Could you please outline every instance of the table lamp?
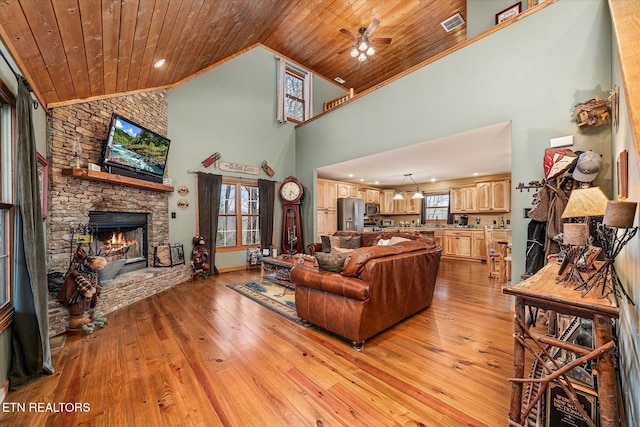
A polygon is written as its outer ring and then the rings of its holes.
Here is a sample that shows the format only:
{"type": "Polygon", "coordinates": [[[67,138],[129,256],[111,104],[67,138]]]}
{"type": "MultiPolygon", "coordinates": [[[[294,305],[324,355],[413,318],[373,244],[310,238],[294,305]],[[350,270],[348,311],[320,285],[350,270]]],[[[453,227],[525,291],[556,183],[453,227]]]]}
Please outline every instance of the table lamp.
{"type": "Polygon", "coordinates": [[[608,298],[612,293],[618,299],[622,293],[630,304],[635,305],[622,284],[614,265],[615,259],[623,248],[637,233],[638,227],[633,227],[637,206],[637,202],[615,201],[608,201],[602,224],[598,224],[596,230],[596,238],[603,250],[605,260],[601,267],[587,280],[585,288],[582,294],[584,296],[593,288],[599,288],[602,296],[608,298]]]}
{"type": "Polygon", "coordinates": [[[569,263],[571,263],[570,271],[557,283],[571,283],[576,284],[578,288],[583,287],[585,283],[577,268],[577,262],[588,247],[590,234],[590,218],[604,216],[608,199],[599,187],[587,187],[589,188],[573,189],[570,195],[566,206],[561,216],[562,219],[577,218],[582,218],[583,222],[571,223],[565,223],[563,226],[563,244],[568,246],[565,254],[565,258],[558,274],[562,274],[569,263]]]}
{"type": "Polygon", "coordinates": [[[563,244],[567,247],[564,260],[558,274],[562,274],[568,264],[570,263],[570,268],[566,275],[561,278],[557,283],[562,283],[566,286],[568,284],[576,285],[578,287],[584,286],[585,282],[580,273],[577,266],[578,261],[588,246],[589,242],[589,226],[585,223],[563,223],[563,244]]]}

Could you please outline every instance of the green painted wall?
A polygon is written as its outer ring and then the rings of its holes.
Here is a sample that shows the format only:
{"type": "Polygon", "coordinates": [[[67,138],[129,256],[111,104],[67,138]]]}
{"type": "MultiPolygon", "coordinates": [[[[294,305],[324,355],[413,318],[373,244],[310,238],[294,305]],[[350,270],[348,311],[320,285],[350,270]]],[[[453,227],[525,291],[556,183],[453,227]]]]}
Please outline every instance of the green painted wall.
{"type": "MultiPolygon", "coordinates": [[[[316,168],[505,121],[512,121],[512,185],[543,179],[543,156],[551,138],[574,134],[575,150],[592,149],[605,155],[602,185],[610,187],[610,130],[605,127],[583,133],[579,131],[571,116],[573,105],[597,96],[605,99],[611,86],[611,25],[606,1],[567,1],[563,0],[414,72],[409,75],[312,122],[298,127],[296,135],[296,173],[306,186],[314,187],[316,168]]],[[[522,217],[523,208],[531,206],[532,193],[512,191],[512,214],[514,249],[514,278],[524,272],[527,220],[522,217]]],[[[314,236],[314,201],[308,199],[305,203],[305,236],[314,236]]],[[[455,169],[455,158],[450,166],[455,169]]]]}
{"type": "MultiPolygon", "coordinates": [[[[511,0],[467,0],[467,15],[466,19],[467,31],[467,37],[468,39],[489,29],[496,25],[495,20],[496,14],[517,3],[517,1],[511,0]]],[[[522,11],[527,10],[528,0],[521,0],[520,3],[522,11]]]]}
{"type": "MultiPolygon", "coordinates": [[[[180,196],[175,193],[170,195],[169,203],[170,211],[176,213],[177,219],[170,219],[170,243],[183,243],[188,258],[192,248],[191,240],[196,231],[196,178],[187,171],[202,171],[230,176],[240,176],[218,170],[213,165],[205,169],[200,162],[215,152],[220,152],[223,161],[259,166],[265,159],[276,173],[271,179],[262,170],[259,178],[281,181],[295,172],[295,127],[293,123],[281,124],[276,122],[276,66],[273,53],[261,47],[257,47],[186,83],[169,92],[169,136],[172,141],[169,156],[169,175],[173,180],[173,186],[186,185],[192,190],[186,198],[191,203],[187,211],[178,210],[176,204],[180,196]]],[[[313,95],[314,111],[321,112],[323,102],[344,93],[344,89],[316,76],[313,81],[313,95]]],[[[219,268],[245,266],[246,254],[242,252],[217,252],[215,265],[219,268]]],[[[276,238],[274,242],[279,246],[281,211],[277,200],[276,238]]],[[[247,179],[257,179],[252,175],[241,175],[247,179]]]]}
{"type": "MultiPolygon", "coordinates": [[[[620,371],[623,385],[625,404],[629,426],[636,426],[640,425],[640,284],[640,238],[637,234],[628,244],[617,259],[616,266],[623,284],[635,302],[635,306],[628,304],[625,300],[620,303],[620,316],[618,336],[620,345],[621,363],[620,371]]],[[[614,40],[613,63],[613,81],[620,89],[620,118],[618,130],[612,133],[612,158],[617,159],[620,152],[627,149],[629,156],[628,161],[629,171],[629,194],[628,201],[640,202],[640,172],[638,168],[638,157],[630,124],[624,86],[623,86],[617,49],[617,45],[614,40]]],[[[617,179],[614,179],[613,188],[617,189],[617,179]]],[[[638,211],[636,215],[635,225],[638,226],[638,211]]]]}

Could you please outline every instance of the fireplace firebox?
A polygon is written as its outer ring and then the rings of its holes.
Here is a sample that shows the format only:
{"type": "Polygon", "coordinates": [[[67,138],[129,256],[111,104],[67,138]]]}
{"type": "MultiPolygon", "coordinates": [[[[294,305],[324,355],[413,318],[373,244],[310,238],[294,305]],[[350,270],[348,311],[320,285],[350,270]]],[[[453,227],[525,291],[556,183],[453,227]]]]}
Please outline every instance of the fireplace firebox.
{"type": "Polygon", "coordinates": [[[124,273],[148,267],[147,213],[108,212],[100,211],[89,211],[89,225],[94,232],[93,247],[93,252],[106,258],[108,262],[125,263],[119,272],[124,273]]]}

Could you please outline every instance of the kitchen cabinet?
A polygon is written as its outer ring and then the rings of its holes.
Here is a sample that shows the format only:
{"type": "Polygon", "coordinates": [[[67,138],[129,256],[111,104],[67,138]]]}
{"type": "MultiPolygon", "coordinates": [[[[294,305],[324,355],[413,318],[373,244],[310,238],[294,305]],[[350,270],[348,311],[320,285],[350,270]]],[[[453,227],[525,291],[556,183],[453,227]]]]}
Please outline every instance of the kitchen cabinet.
{"type": "Polygon", "coordinates": [[[394,203],[393,197],[395,196],[395,190],[382,190],[380,197],[380,214],[392,214],[395,212],[394,203]]]}
{"type": "Polygon", "coordinates": [[[472,258],[485,259],[486,257],[486,246],[485,242],[484,231],[472,231],[472,258]]]}
{"type": "Polygon", "coordinates": [[[433,238],[435,242],[435,243],[442,247],[444,251],[444,239],[445,231],[443,230],[436,230],[435,229],[433,238]]]}
{"type": "Polygon", "coordinates": [[[412,197],[416,192],[410,192],[406,193],[403,193],[403,200],[394,200],[394,214],[419,214],[421,206],[423,199],[413,199],[412,197]]]}
{"type": "Polygon", "coordinates": [[[333,181],[324,180],[318,179],[317,184],[317,230],[318,236],[316,241],[320,242],[320,236],[322,235],[331,234],[337,231],[337,199],[338,183],[333,181]]]}
{"type": "Polygon", "coordinates": [[[351,184],[345,183],[337,183],[337,198],[358,198],[358,190],[357,186],[351,184]]]}
{"type": "Polygon", "coordinates": [[[450,207],[451,213],[471,213],[476,212],[476,187],[474,184],[473,186],[453,187],[450,190],[450,207]]]}
{"type": "Polygon", "coordinates": [[[442,255],[445,256],[452,256],[470,258],[472,257],[472,231],[447,231],[444,236],[444,243],[442,255]]]}
{"type": "Polygon", "coordinates": [[[510,180],[499,180],[501,181],[482,182],[476,184],[477,212],[510,212],[510,180]]]}
{"type": "Polygon", "coordinates": [[[374,203],[379,204],[380,202],[380,192],[379,190],[371,189],[366,189],[365,192],[365,202],[368,203],[374,203]]]}
{"type": "Polygon", "coordinates": [[[366,200],[366,191],[363,189],[358,189],[357,194],[357,198],[364,200],[366,200]]]}

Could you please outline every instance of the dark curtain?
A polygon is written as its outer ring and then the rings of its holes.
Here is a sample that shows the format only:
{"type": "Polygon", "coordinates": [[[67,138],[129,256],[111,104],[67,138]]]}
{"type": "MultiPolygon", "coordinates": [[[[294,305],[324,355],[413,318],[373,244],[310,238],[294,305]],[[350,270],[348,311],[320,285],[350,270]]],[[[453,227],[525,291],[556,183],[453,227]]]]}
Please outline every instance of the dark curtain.
{"type": "Polygon", "coordinates": [[[259,201],[259,223],[261,247],[262,249],[269,248],[272,244],[274,224],[275,185],[275,181],[273,181],[258,179],[259,201]]]}
{"type": "Polygon", "coordinates": [[[222,181],[222,176],[218,175],[199,172],[197,175],[197,187],[199,226],[199,234],[204,238],[206,247],[209,254],[210,271],[214,274],[220,274],[215,264],[216,246],[216,239],[218,224],[218,218],[222,181]]]}
{"type": "Polygon", "coordinates": [[[45,373],[53,373],[48,335],[48,293],[46,271],[46,254],[39,184],[37,173],[37,155],[31,114],[32,98],[24,78],[18,77],[17,118],[18,131],[17,154],[17,201],[18,205],[16,227],[17,231],[16,258],[20,261],[16,270],[14,299],[15,319],[13,326],[12,345],[12,360],[9,375],[10,389],[16,389],[38,378],[45,373]]]}

